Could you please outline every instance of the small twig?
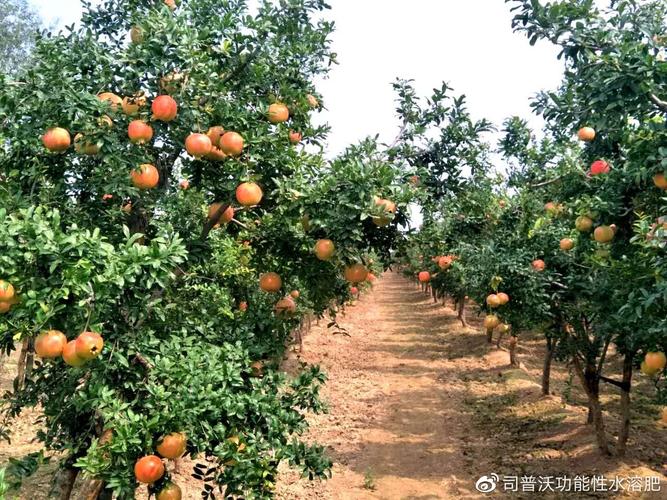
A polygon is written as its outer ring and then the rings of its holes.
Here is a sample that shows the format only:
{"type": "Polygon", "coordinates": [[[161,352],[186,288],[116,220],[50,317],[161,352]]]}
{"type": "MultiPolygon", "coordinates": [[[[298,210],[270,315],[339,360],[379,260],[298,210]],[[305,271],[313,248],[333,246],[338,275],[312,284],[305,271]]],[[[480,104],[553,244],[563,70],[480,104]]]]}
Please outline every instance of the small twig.
{"type": "Polygon", "coordinates": [[[233,222],[242,227],[245,229],[248,229],[248,226],[241,222],[236,219],[232,219],[232,223],[233,222]]]}
{"type": "Polygon", "coordinates": [[[79,383],[77,385],[76,390],[78,390],[85,386],[86,382],[91,378],[91,373],[93,372],[88,371],[79,381],[79,383]]]}
{"type": "Polygon", "coordinates": [[[88,313],[86,321],[86,323],[83,330],[84,332],[88,331],[92,314],[94,308],[93,305],[95,301],[95,295],[94,290],[92,286],[92,284],[88,283],[90,290],[91,295],[90,296],[87,300],[86,302],[88,306],[88,313]]]}

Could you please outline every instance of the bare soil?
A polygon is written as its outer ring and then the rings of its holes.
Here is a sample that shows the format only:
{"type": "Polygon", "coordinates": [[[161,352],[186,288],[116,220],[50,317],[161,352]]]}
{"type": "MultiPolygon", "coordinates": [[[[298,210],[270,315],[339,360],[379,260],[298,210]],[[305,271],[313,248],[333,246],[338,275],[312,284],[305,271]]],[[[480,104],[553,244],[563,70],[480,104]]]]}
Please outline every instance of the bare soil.
{"type": "MultiPolygon", "coordinates": [[[[548,476],[603,475],[609,478],[659,476],[662,482],[662,493],[586,493],[552,494],[551,498],[667,498],[667,429],[658,425],[659,408],[652,404],[653,390],[646,377],[637,376],[633,397],[633,427],[626,459],[602,458],[597,450],[592,430],[586,423],[585,397],[563,364],[555,362],[552,371],[552,396],[541,397],[540,381],[545,340],[536,334],[521,337],[518,348],[520,369],[510,368],[508,350],[487,345],[477,308],[468,307],[469,328],[462,328],[451,305],[436,304],[413,283],[395,273],[386,273],[374,291],[349,308],[339,322],[352,336],[334,335],[324,327],[315,328],[305,339],[301,361],[321,364],[330,377],[323,393],[330,406],[330,413],[312,417],[309,438],[327,446],[335,464],[332,480],[311,484],[286,471],[278,488],[279,499],[426,499],[484,498],[475,488],[476,480],[487,474],[548,476]]],[[[606,421],[612,434],[618,426],[618,391],[603,386],[606,421]]],[[[524,498],[551,497],[544,493],[525,493],[524,498]]],[[[618,369],[620,363],[612,357],[610,365],[618,369]]],[[[519,499],[522,494],[504,495],[519,499]]],[[[504,496],[496,490],[494,497],[504,496]]]]}
{"type": "MultiPolygon", "coordinates": [[[[311,427],[306,439],[325,445],[335,464],[331,480],[313,483],[300,478],[298,472],[283,469],[275,495],[280,499],[452,499],[485,497],[474,488],[479,477],[493,473],[502,475],[568,476],[601,474],[607,477],[661,477],[662,493],[633,493],[505,494],[495,491],[494,498],[667,498],[667,429],[657,423],[659,408],[653,404],[653,389],[646,377],[637,376],[633,393],[633,425],[626,459],[602,458],[596,448],[592,430],[586,423],[585,399],[565,365],[555,362],[552,372],[552,396],[541,397],[539,384],[545,342],[537,335],[521,335],[518,350],[521,368],[511,369],[507,349],[488,345],[476,309],[468,307],[469,328],[462,328],[451,305],[436,304],[413,283],[395,273],[386,273],[371,291],[336,318],[349,337],[335,328],[327,329],[325,319],[305,336],[302,352],[291,352],[284,365],[287,372],[295,372],[300,361],[321,364],[330,378],[322,392],[330,408],[327,414],[309,416],[311,427]]],[[[11,445],[0,444],[0,463],[40,448],[32,441],[37,411],[26,413],[16,422],[11,445]]],[[[9,498],[42,499],[54,467],[49,465],[27,481],[19,493],[9,498]]],[[[184,459],[173,479],[183,487],[185,500],[200,498],[200,484],[190,476],[192,463],[184,459]]],[[[618,391],[608,386],[602,388],[608,429],[613,435],[618,425],[618,391]]],[[[10,358],[3,368],[3,389],[9,389],[16,368],[10,358]]],[[[610,377],[619,364],[612,355],[610,377]]],[[[145,488],[137,491],[137,498],[145,498],[145,488]]]]}

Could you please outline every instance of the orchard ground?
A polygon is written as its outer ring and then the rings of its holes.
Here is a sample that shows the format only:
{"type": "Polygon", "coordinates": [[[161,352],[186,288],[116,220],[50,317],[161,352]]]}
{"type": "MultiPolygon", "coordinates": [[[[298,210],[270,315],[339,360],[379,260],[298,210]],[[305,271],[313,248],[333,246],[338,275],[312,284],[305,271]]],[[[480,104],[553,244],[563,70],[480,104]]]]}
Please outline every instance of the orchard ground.
{"type": "MultiPolygon", "coordinates": [[[[438,304],[397,273],[386,273],[373,290],[347,309],[338,323],[350,336],[327,329],[324,319],[305,336],[302,353],[292,352],[283,367],[289,372],[295,372],[300,361],[321,364],[330,378],[323,391],[330,410],[327,414],[310,416],[311,427],[308,438],[326,446],[335,463],[332,480],[312,483],[299,478],[297,473],[285,471],[279,480],[277,499],[414,499],[483,497],[473,486],[479,477],[486,474],[559,476],[600,475],[611,477],[661,477],[663,494],[617,494],[613,497],[663,498],[667,487],[667,433],[658,422],[659,408],[652,404],[652,385],[645,376],[636,377],[629,454],[624,460],[600,457],[591,428],[586,425],[586,400],[564,365],[557,362],[552,373],[552,396],[541,398],[539,382],[544,344],[538,335],[521,335],[518,351],[521,369],[510,369],[507,349],[488,345],[476,308],[468,308],[470,327],[462,329],[450,304],[438,304]]],[[[13,429],[12,444],[0,446],[0,462],[40,449],[30,441],[36,430],[37,412],[26,412],[13,429]]],[[[48,466],[26,482],[18,498],[44,499],[52,468],[48,466]]],[[[190,476],[192,462],[182,459],[175,477],[187,499],[200,498],[201,484],[190,476]]],[[[618,392],[612,387],[603,387],[603,401],[611,433],[618,427],[618,392]]],[[[3,389],[9,389],[15,375],[16,361],[12,357],[3,364],[3,389]]],[[[612,356],[610,368],[618,372],[620,363],[612,356]]],[[[589,498],[585,493],[574,493],[564,498],[589,498]]],[[[141,488],[136,497],[145,499],[145,488],[141,488]]]]}

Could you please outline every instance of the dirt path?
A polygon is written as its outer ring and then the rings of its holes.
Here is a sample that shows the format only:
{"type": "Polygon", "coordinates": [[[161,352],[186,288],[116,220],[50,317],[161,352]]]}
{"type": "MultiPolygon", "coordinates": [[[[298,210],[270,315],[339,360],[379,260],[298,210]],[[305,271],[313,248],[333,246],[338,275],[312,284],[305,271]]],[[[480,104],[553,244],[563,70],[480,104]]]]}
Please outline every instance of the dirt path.
{"type": "Polygon", "coordinates": [[[323,394],[330,405],[330,414],[312,418],[313,429],[311,435],[315,440],[329,445],[330,454],[336,463],[332,480],[319,485],[295,484],[292,476],[280,488],[279,498],[389,499],[426,498],[457,498],[476,494],[473,486],[484,467],[484,460],[473,451],[476,446],[483,446],[483,437],[474,438],[468,407],[464,402],[469,390],[466,371],[485,369],[485,360],[476,355],[481,336],[471,335],[467,338],[451,334],[463,330],[453,315],[443,314],[443,306],[433,304],[412,284],[397,274],[388,272],[378,284],[375,291],[347,310],[347,316],[339,321],[353,336],[332,335],[324,330],[316,330],[305,339],[302,360],[321,363],[330,377],[323,394]]]}
{"type": "MultiPolygon", "coordinates": [[[[339,322],[352,336],[335,335],[323,325],[313,329],[305,339],[301,361],[320,364],[330,377],[322,393],[330,406],[330,413],[311,417],[310,439],[326,446],[335,463],[332,480],[310,483],[291,472],[284,472],[277,491],[279,499],[449,499],[485,497],[474,489],[476,480],[486,474],[564,477],[604,475],[608,478],[658,477],[662,482],[661,493],[633,492],[601,493],[512,493],[498,496],[513,498],[533,498],[538,495],[550,498],[666,498],[667,430],[656,423],[657,410],[649,381],[638,378],[633,398],[636,406],[628,456],[623,461],[599,456],[590,427],[586,426],[585,398],[560,362],[553,367],[552,382],[553,396],[542,397],[539,384],[544,341],[538,334],[522,335],[518,350],[521,369],[511,369],[507,349],[487,345],[477,312],[468,310],[469,328],[462,328],[452,308],[438,304],[397,273],[386,273],[374,291],[349,308],[339,322]]],[[[605,388],[604,400],[610,431],[618,424],[618,394],[605,388]]]]}

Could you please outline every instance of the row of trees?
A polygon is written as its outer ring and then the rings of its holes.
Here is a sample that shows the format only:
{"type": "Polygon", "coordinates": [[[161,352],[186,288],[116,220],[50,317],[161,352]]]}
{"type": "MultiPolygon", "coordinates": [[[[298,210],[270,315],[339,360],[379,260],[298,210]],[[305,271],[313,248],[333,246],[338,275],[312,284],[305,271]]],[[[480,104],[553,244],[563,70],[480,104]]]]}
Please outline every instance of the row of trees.
{"type": "Polygon", "coordinates": [[[270,498],[281,461],[301,467],[308,478],[325,477],[332,466],[321,447],[298,438],[306,428],[306,412],[323,410],[318,391],[326,376],[315,366],[307,366],[292,380],[276,370],[292,334],[309,314],[322,315],[350,299],[350,283],[365,283],[368,270],[379,274],[400,237],[397,226],[405,222],[404,207],[416,194],[400,159],[403,136],[387,149],[368,139],[329,163],[321,155],[328,128],[313,126],[310,117],[324,106],[312,83],[336,62],[329,43],[333,25],[321,19],[327,4],[322,0],[263,1],[252,13],[243,0],[183,0],[179,2],[104,0],[94,7],[87,4],[79,27],[60,34],[43,33],[36,39],[32,65],[16,75],[0,75],[0,291],[0,345],[7,355],[20,346],[20,376],[2,401],[2,435],[8,439],[13,422],[26,407],[39,407],[41,452],[15,461],[10,473],[30,474],[52,451],[62,458],[48,497],[68,499],[79,471],[87,473],[80,498],[132,497],[139,481],[160,499],[181,498],[162,460],[187,454],[199,460],[194,476],[202,481],[203,497],[242,495],[247,498],[270,498]]]}
{"type": "Polygon", "coordinates": [[[527,0],[508,0],[514,12],[514,29],[526,34],[532,44],[542,38],[560,46],[567,71],[559,90],[538,94],[533,103],[534,112],[542,115],[546,123],[544,138],[538,140],[525,122],[516,117],[506,120],[498,147],[506,168],[498,175],[490,169],[489,148],[481,136],[490,126],[484,121],[474,123],[453,98],[451,112],[438,139],[422,145],[414,160],[429,193],[423,203],[425,225],[402,249],[408,274],[427,271],[434,293],[454,295],[463,306],[466,294],[488,313],[485,322],[488,333],[510,329],[514,337],[527,330],[543,331],[547,345],[544,363],[543,392],[548,395],[551,361],[555,355],[568,362],[589,399],[589,422],[594,424],[598,446],[604,454],[625,454],[630,427],[632,379],[636,367],[655,379],[659,399],[665,400],[661,390],[667,340],[665,317],[667,298],[663,268],[667,233],[664,201],[667,135],[664,116],[667,106],[660,96],[666,89],[664,53],[667,7],[665,1],[616,1],[601,11],[593,1],[566,0],[545,5],[527,0]],[[621,423],[614,444],[610,443],[600,402],[601,384],[611,384],[621,392],[621,423]],[[622,378],[607,376],[612,351],[622,358],[622,378]]]}

